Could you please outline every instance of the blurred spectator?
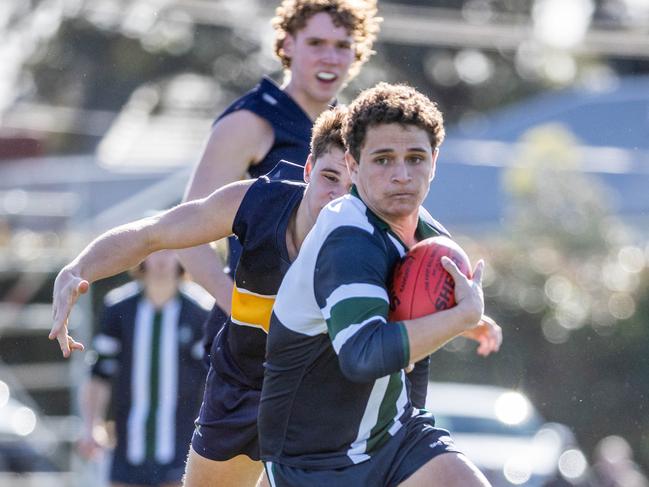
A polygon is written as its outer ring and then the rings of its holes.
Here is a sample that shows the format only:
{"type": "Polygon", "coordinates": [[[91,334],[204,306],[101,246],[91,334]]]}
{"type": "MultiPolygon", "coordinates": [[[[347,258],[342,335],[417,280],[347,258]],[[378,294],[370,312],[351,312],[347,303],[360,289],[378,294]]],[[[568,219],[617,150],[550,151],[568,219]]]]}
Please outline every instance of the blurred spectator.
{"type": "Polygon", "coordinates": [[[200,298],[195,290],[181,286],[182,268],[171,251],[161,251],[150,255],[137,269],[138,280],[113,290],[106,297],[99,333],[92,342],[98,357],[91,371],[91,378],[81,387],[80,406],[83,422],[83,433],[78,445],[80,454],[87,459],[97,458],[106,444],[102,428],[112,391],[115,419],[115,445],[110,472],[111,485],[138,485],[179,486],[184,470],[184,463],[200,403],[206,372],[202,358],[201,329],[208,313],[199,303],[200,298]]]}
{"type": "Polygon", "coordinates": [[[600,487],[649,487],[649,481],[634,461],[632,457],[633,452],[628,442],[623,438],[619,436],[612,435],[600,440],[595,449],[595,457],[593,465],[593,485],[600,487]]]}

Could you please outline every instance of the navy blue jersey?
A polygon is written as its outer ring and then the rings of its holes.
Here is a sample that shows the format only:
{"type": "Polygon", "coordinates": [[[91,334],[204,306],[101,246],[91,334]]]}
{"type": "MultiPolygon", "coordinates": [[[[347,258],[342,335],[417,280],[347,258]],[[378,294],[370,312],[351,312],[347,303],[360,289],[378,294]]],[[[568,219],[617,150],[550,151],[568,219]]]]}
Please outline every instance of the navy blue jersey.
{"type": "MultiPolygon", "coordinates": [[[[256,87],[235,101],[216,119],[215,123],[231,113],[241,110],[247,110],[264,119],[272,126],[274,139],[272,147],[262,160],[249,167],[248,171],[251,178],[256,178],[267,173],[273,169],[280,160],[289,160],[300,166],[305,165],[310,149],[310,141],[313,122],[295,101],[269,78],[264,77],[256,87]]],[[[227,317],[219,308],[215,306],[205,327],[205,345],[208,351],[211,347],[211,342],[227,317]]],[[[241,252],[241,246],[235,237],[229,237],[229,246],[228,267],[233,275],[241,252]]],[[[282,179],[303,181],[302,168],[294,166],[285,168],[286,173],[278,177],[282,179]]]]}
{"type": "Polygon", "coordinates": [[[215,371],[227,379],[254,389],[261,389],[267,332],[272,308],[277,290],[290,265],[286,242],[286,233],[289,222],[303,197],[306,184],[276,179],[277,175],[290,169],[291,164],[283,161],[269,175],[260,177],[247,191],[234,220],[233,229],[243,248],[235,273],[231,315],[216,339],[211,356],[211,364],[215,371]]]}
{"type": "Polygon", "coordinates": [[[179,294],[160,309],[156,309],[143,294],[140,286],[133,282],[107,293],[99,331],[93,342],[98,358],[92,369],[93,376],[112,381],[117,439],[115,455],[132,465],[143,465],[151,463],[168,464],[178,457],[183,458],[192,435],[194,419],[199,409],[202,389],[207,372],[202,360],[201,329],[208,312],[201,304],[194,286],[181,287],[179,294]]]}
{"type": "MultiPolygon", "coordinates": [[[[261,161],[249,167],[248,172],[251,178],[257,178],[271,171],[280,160],[287,160],[303,166],[307,159],[310,149],[310,141],[313,122],[297,103],[268,77],[264,77],[256,87],[232,103],[217,119],[215,123],[235,111],[246,110],[251,112],[267,121],[272,126],[274,138],[272,147],[261,161]]],[[[231,237],[230,245],[229,268],[234,272],[241,248],[231,237]]],[[[287,179],[302,181],[302,173],[294,170],[287,179]]]]}
{"type": "MultiPolygon", "coordinates": [[[[344,467],[368,460],[392,437],[413,414],[404,368],[408,365],[409,351],[407,334],[403,323],[386,323],[389,307],[388,290],[395,264],[406,253],[406,247],[382,220],[372,213],[353,190],[351,194],[333,202],[323,209],[314,227],[305,240],[277,295],[267,345],[266,368],[258,421],[262,460],[303,468],[327,469],[344,467]]],[[[422,210],[417,231],[419,239],[447,232],[422,210]]]]}

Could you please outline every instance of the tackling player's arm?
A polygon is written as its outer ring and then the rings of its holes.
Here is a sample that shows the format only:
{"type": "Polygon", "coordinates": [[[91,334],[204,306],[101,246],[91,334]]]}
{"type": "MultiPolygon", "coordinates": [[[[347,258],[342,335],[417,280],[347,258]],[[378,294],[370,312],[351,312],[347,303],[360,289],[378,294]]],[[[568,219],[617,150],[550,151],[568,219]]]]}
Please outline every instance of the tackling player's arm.
{"type": "MultiPolygon", "coordinates": [[[[195,169],[185,193],[183,201],[190,201],[207,196],[216,189],[245,177],[250,166],[263,159],[272,146],[274,139],[272,127],[265,120],[246,110],[239,110],[225,117],[214,125],[202,157],[195,169]]],[[[224,271],[224,264],[219,256],[209,245],[205,244],[192,248],[178,251],[179,259],[192,278],[214,296],[216,303],[220,308],[229,313],[231,304],[232,280],[224,271]]]]}
{"type": "Polygon", "coordinates": [[[224,238],[232,234],[232,226],[238,210],[247,190],[254,181],[248,180],[230,184],[216,191],[206,198],[185,203],[163,213],[126,224],[107,231],[88,245],[77,257],[60,271],[54,283],[53,300],[53,324],[49,338],[58,340],[64,357],[69,357],[71,350],[82,350],[83,346],[71,338],[67,332],[67,321],[72,308],[81,294],[85,293],[92,282],[117,274],[136,266],[150,254],[158,250],[186,248],[224,238]]]}

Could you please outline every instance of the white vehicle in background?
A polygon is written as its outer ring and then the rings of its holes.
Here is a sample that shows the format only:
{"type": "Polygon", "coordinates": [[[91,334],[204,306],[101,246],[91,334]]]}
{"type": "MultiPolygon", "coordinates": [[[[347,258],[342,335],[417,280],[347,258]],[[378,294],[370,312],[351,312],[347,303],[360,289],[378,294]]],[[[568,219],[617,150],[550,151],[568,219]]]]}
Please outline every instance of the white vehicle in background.
{"type": "Polygon", "coordinates": [[[546,423],[525,395],[517,391],[491,386],[455,383],[429,383],[426,407],[434,414],[437,426],[449,430],[458,448],[477,465],[495,487],[518,485],[529,487],[546,486],[587,486],[588,465],[586,458],[577,445],[574,436],[567,426],[556,423],[546,423]]]}
{"type": "Polygon", "coordinates": [[[30,487],[36,485],[50,487],[67,487],[71,485],[71,476],[66,472],[61,471],[57,463],[56,458],[62,443],[43,423],[42,417],[38,416],[34,409],[30,407],[15,397],[14,393],[4,381],[0,380],[0,486],[23,487],[30,487]]]}

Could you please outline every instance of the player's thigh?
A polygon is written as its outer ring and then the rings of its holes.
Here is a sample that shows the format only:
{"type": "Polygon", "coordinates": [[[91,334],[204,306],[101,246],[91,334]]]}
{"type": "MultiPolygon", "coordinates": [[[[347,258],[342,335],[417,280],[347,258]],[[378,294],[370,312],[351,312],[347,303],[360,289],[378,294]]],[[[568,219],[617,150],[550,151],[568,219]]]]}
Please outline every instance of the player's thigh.
{"type": "Polygon", "coordinates": [[[398,486],[401,487],[419,487],[423,486],[458,487],[488,487],[491,485],[488,481],[475,465],[462,454],[453,452],[449,452],[434,457],[407,479],[398,486]]]}
{"type": "Polygon", "coordinates": [[[227,461],[219,461],[211,460],[201,456],[191,447],[188,456],[183,486],[188,487],[256,487],[263,470],[263,466],[261,462],[252,460],[248,457],[244,455],[239,455],[227,461]]]}

